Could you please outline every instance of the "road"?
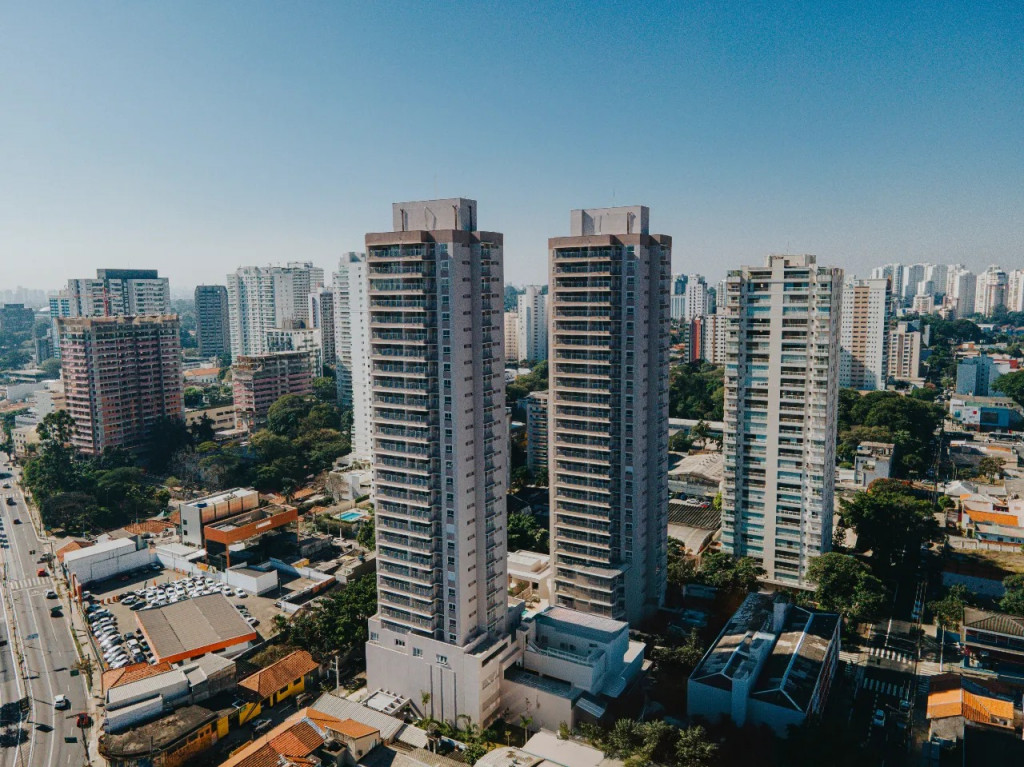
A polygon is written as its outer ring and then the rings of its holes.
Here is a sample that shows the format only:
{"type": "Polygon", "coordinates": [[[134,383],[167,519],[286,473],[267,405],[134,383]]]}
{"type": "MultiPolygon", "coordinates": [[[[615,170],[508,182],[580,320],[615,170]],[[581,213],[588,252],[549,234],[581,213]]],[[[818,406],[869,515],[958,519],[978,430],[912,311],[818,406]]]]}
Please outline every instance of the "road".
{"type": "MultiPolygon", "coordinates": [[[[0,638],[9,640],[0,657],[0,682],[5,702],[27,695],[31,701],[31,709],[22,725],[21,738],[4,738],[0,750],[0,767],[61,767],[87,764],[86,742],[76,724],[76,714],[87,709],[87,693],[84,675],[70,675],[78,660],[69,617],[70,608],[63,592],[60,600],[46,599],[46,592],[57,585],[51,577],[39,577],[37,559],[49,547],[39,538],[15,476],[0,481],[12,487],[0,489],[0,517],[7,541],[0,541],[0,565],[3,575],[3,627],[0,638]],[[61,712],[54,709],[53,701],[58,693],[67,696],[72,704],[61,712]],[[51,617],[50,608],[58,603],[63,606],[64,617],[51,617]],[[15,505],[7,505],[8,497],[14,497],[15,505]]],[[[4,457],[0,462],[0,475],[13,472],[4,457]]],[[[9,726],[5,729],[10,735],[16,728],[9,726]]]]}

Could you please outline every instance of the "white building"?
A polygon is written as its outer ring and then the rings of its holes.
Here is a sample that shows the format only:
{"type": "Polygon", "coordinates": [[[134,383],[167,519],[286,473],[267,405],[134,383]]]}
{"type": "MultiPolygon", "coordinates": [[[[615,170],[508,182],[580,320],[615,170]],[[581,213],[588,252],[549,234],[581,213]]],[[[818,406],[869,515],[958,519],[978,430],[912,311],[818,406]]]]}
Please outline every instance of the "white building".
{"type": "Polygon", "coordinates": [[[894,263],[874,268],[871,274],[871,279],[888,279],[890,283],[890,294],[896,299],[902,298],[903,292],[903,269],[902,265],[894,263]]]}
{"type": "Polygon", "coordinates": [[[975,309],[977,286],[977,276],[961,265],[955,265],[948,270],[947,279],[946,303],[954,309],[957,318],[963,318],[975,314],[975,309]]]}
{"type": "Polygon", "coordinates": [[[682,321],[686,314],[686,299],[687,275],[683,274],[677,274],[672,276],[671,284],[670,313],[671,319],[675,321],[682,321]]]}
{"type": "Polygon", "coordinates": [[[549,396],[547,391],[536,391],[530,393],[525,399],[527,447],[527,467],[534,476],[548,472],[548,418],[549,396]]]}
{"type": "Polygon", "coordinates": [[[730,554],[753,557],[765,568],[768,580],[790,585],[802,585],[810,560],[828,550],[831,546],[838,391],[839,316],[843,274],[841,269],[818,266],[814,255],[771,255],[762,267],[743,267],[727,277],[727,358],[725,370],[725,422],[723,452],[725,459],[722,512],[722,548],[730,554]]]}
{"type": "Polygon", "coordinates": [[[104,580],[120,574],[133,571],[153,563],[155,556],[144,540],[139,535],[99,542],[92,546],[64,553],[63,567],[67,578],[73,587],[77,585],[83,586],[93,582],[104,580]]]}
{"type": "Polygon", "coordinates": [[[393,204],[393,232],[366,235],[369,286],[373,412],[373,455],[377,542],[378,612],[369,621],[369,640],[366,645],[368,688],[387,691],[421,709],[426,694],[431,717],[455,722],[461,714],[484,726],[500,713],[500,679],[515,650],[508,632],[506,557],[506,433],[503,344],[503,235],[478,229],[476,201],[459,198],[393,204]]]}
{"type": "Polygon", "coordinates": [[[311,327],[319,332],[323,363],[334,367],[337,355],[335,340],[334,317],[334,291],[328,287],[321,286],[309,294],[308,298],[309,304],[308,309],[310,317],[311,327]]]}
{"type": "Polygon", "coordinates": [[[894,380],[911,382],[919,379],[919,375],[922,341],[922,333],[909,323],[901,321],[889,335],[888,360],[888,377],[894,380]]]}
{"type": "Polygon", "coordinates": [[[839,364],[840,386],[862,390],[881,390],[885,388],[888,345],[888,326],[890,302],[888,280],[884,279],[850,280],[844,282],[840,330],[840,351],[839,364]]]}
{"type": "Polygon", "coordinates": [[[1007,278],[1007,296],[1006,307],[1009,312],[1024,312],[1024,269],[1017,269],[1008,273],[1007,278]]]}
{"type": "Polygon", "coordinates": [[[321,330],[310,328],[271,328],[266,331],[266,353],[295,352],[304,352],[310,357],[310,366],[314,376],[322,376],[324,357],[321,330]]]}
{"type": "Polygon", "coordinates": [[[228,306],[232,362],[238,357],[267,353],[267,331],[276,328],[309,327],[313,325],[309,312],[309,294],[323,285],[324,271],[309,262],[292,262],[282,266],[243,266],[227,276],[228,306]]]}
{"type": "Polygon", "coordinates": [[[901,286],[902,290],[901,297],[903,305],[909,305],[912,301],[917,292],[919,284],[925,279],[930,264],[919,263],[918,264],[904,265],[902,268],[902,282],[901,286]]]}
{"type": "Polygon", "coordinates": [[[1002,268],[996,265],[992,265],[982,274],[977,278],[975,312],[987,317],[992,315],[997,308],[1006,306],[1007,297],[1008,275],[1002,268]]]}
{"type": "Polygon", "coordinates": [[[372,453],[372,407],[370,391],[370,368],[368,276],[365,253],[348,252],[340,258],[338,269],[333,278],[335,321],[336,373],[339,407],[353,409],[352,454],[358,459],[369,460],[372,453]]]}
{"type": "Polygon", "coordinates": [[[159,277],[157,270],[133,269],[97,269],[97,278],[72,279],[68,281],[67,295],[70,313],[65,316],[82,317],[161,315],[170,314],[169,279],[159,277]]]}
{"type": "Polygon", "coordinates": [[[518,326],[518,352],[521,358],[535,363],[548,358],[548,296],[542,292],[542,286],[526,286],[523,293],[518,296],[517,318],[518,326]]]}
{"type": "Polygon", "coordinates": [[[838,668],[841,622],[839,614],[811,611],[787,603],[783,594],[752,593],[748,595],[689,678],[687,688],[687,716],[715,722],[730,718],[737,727],[766,725],[782,737],[786,736],[788,727],[801,725],[807,718],[821,714],[825,707],[832,683],[838,668]]]}
{"type": "Polygon", "coordinates": [[[549,239],[549,271],[551,327],[548,460],[551,495],[551,543],[557,605],[633,623],[656,611],[662,600],[666,581],[667,530],[669,299],[671,256],[671,237],[649,234],[647,206],[571,211],[571,236],[549,239]]]}
{"type": "Polygon", "coordinates": [[[703,337],[701,341],[701,348],[702,358],[706,361],[716,365],[722,365],[725,361],[726,329],[725,314],[719,311],[714,314],[710,314],[705,317],[702,329],[703,337]]]}
{"type": "Polygon", "coordinates": [[[518,316],[518,312],[504,312],[504,334],[505,356],[507,362],[517,365],[522,358],[519,354],[519,337],[518,316]]]}
{"type": "Polygon", "coordinates": [[[682,319],[689,322],[696,318],[705,316],[710,313],[710,297],[708,287],[704,277],[698,274],[694,274],[687,277],[685,296],[685,307],[682,319]]]}
{"type": "Polygon", "coordinates": [[[257,508],[259,504],[259,493],[253,488],[235,488],[229,490],[178,504],[181,538],[184,544],[199,547],[203,546],[203,527],[215,521],[257,508]]]}

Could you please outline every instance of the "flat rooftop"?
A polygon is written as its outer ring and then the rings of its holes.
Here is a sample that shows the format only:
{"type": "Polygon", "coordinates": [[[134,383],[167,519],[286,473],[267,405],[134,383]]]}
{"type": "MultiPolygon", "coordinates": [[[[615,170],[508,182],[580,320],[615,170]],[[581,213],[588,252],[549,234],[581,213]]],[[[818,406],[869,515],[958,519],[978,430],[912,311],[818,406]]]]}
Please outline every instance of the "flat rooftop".
{"type": "Polygon", "coordinates": [[[142,610],[135,613],[138,622],[147,638],[157,660],[179,660],[222,649],[256,639],[258,635],[223,594],[218,593],[185,600],[159,608],[142,610]]]}

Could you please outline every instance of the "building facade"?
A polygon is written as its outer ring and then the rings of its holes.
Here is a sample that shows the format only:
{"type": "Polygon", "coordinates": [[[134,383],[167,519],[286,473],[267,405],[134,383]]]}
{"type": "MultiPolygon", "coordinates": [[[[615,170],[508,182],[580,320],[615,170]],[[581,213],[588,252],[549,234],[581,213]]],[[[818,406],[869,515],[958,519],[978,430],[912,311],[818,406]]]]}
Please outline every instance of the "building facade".
{"type": "Polygon", "coordinates": [[[977,276],[973,273],[960,265],[956,265],[947,272],[947,295],[946,302],[953,310],[957,318],[964,318],[973,315],[976,309],[977,276]]]}
{"type": "Polygon", "coordinates": [[[319,332],[322,357],[323,363],[334,366],[337,358],[335,335],[335,326],[334,293],[332,289],[322,286],[310,293],[308,299],[309,303],[310,327],[319,332]]]}
{"type": "Polygon", "coordinates": [[[98,269],[96,278],[72,279],[68,281],[68,296],[70,303],[70,316],[81,317],[157,315],[166,315],[170,313],[169,279],[158,277],[158,270],[132,269],[98,269]]]}
{"type": "Polygon", "coordinates": [[[484,725],[500,712],[501,659],[510,648],[506,586],[506,499],[507,427],[505,415],[502,234],[478,230],[476,201],[457,198],[393,204],[393,232],[366,235],[369,278],[371,387],[373,402],[373,456],[377,542],[378,612],[369,621],[369,640],[366,646],[368,687],[385,690],[420,707],[425,693],[434,718],[455,721],[460,714],[484,725]]]}
{"type": "Polygon", "coordinates": [[[57,320],[67,409],[75,424],[72,444],[79,451],[95,455],[110,447],[138,450],[145,449],[153,425],[163,418],[183,419],[184,414],[180,330],[178,315],[158,316],[63,318],[57,320]]]}
{"type": "Polygon", "coordinates": [[[548,469],[548,409],[549,399],[547,391],[536,391],[530,393],[525,399],[527,446],[527,466],[533,476],[547,475],[548,469]]]}
{"type": "Polygon", "coordinates": [[[237,428],[243,428],[252,432],[264,426],[270,408],[280,397],[291,394],[302,395],[311,395],[313,374],[310,354],[304,351],[289,351],[238,357],[232,367],[232,386],[237,428]]]}
{"type": "Polygon", "coordinates": [[[998,308],[1005,307],[1007,298],[1008,275],[1002,268],[996,265],[991,265],[977,280],[975,306],[975,312],[987,317],[992,315],[998,308]]]}
{"type": "Polygon", "coordinates": [[[771,255],[762,267],[743,267],[727,277],[724,462],[722,514],[722,548],[733,556],[753,556],[765,569],[768,580],[791,585],[802,585],[810,560],[831,548],[838,393],[839,316],[843,274],[841,269],[818,266],[813,255],[771,255]]]}
{"type": "Polygon", "coordinates": [[[324,271],[309,262],[292,262],[282,266],[249,266],[241,267],[227,276],[227,284],[230,344],[233,361],[240,356],[258,355],[267,351],[266,332],[273,328],[311,327],[312,323],[309,311],[308,295],[323,284],[324,271]]]}
{"type": "Polygon", "coordinates": [[[710,296],[708,286],[704,277],[698,274],[688,275],[685,292],[685,307],[682,319],[691,323],[695,318],[705,316],[710,313],[710,296]]]}
{"type": "Polygon", "coordinates": [[[548,297],[541,286],[525,286],[524,292],[517,297],[518,351],[520,358],[536,363],[548,359],[548,297]]]}
{"type": "Polygon", "coordinates": [[[522,358],[519,353],[519,341],[518,312],[504,312],[504,327],[505,349],[506,361],[516,366],[522,358]]]}
{"type": "Polygon", "coordinates": [[[890,299],[887,279],[851,280],[844,282],[840,329],[840,351],[839,364],[840,386],[862,390],[881,390],[885,388],[888,357],[888,330],[890,299]]]}
{"type": "Polygon", "coordinates": [[[336,375],[339,407],[353,409],[352,452],[355,457],[368,461],[372,453],[372,404],[370,390],[371,375],[368,292],[369,288],[366,258],[364,253],[349,252],[340,257],[338,270],[333,277],[335,324],[336,375]]]}
{"type": "Polygon", "coordinates": [[[201,357],[222,357],[230,354],[230,341],[228,315],[228,299],[226,287],[221,285],[197,285],[194,293],[198,346],[201,357]]]}
{"type": "Polygon", "coordinates": [[[922,333],[906,322],[901,322],[889,333],[888,358],[887,373],[889,378],[899,381],[913,381],[919,379],[919,373],[922,343],[922,333]]]}
{"type": "Polygon", "coordinates": [[[663,599],[666,577],[668,485],[668,362],[670,342],[670,299],[671,237],[649,234],[649,208],[638,206],[572,211],[571,236],[549,239],[550,331],[548,464],[551,493],[551,545],[556,605],[634,623],[657,609],[663,599]]]}

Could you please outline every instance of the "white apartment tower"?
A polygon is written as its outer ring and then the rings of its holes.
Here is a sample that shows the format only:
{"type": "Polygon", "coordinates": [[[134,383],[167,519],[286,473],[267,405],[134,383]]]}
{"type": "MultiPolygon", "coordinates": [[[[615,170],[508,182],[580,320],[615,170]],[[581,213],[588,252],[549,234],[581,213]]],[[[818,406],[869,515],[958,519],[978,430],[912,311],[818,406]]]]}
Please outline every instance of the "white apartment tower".
{"type": "Polygon", "coordinates": [[[1008,273],[1007,278],[1007,296],[1006,307],[1009,312],[1024,312],[1024,269],[1017,269],[1008,273]]]}
{"type": "Polygon", "coordinates": [[[992,265],[977,278],[975,309],[977,313],[987,317],[992,315],[996,309],[1006,305],[1008,281],[1008,275],[1002,268],[996,265],[992,265]]]}
{"type": "Polygon", "coordinates": [[[548,296],[542,292],[542,286],[525,286],[524,292],[517,297],[518,351],[521,359],[537,362],[548,359],[548,296]]]}
{"type": "Polygon", "coordinates": [[[308,310],[310,318],[310,328],[320,331],[323,362],[334,367],[336,359],[336,347],[334,323],[334,294],[331,288],[321,285],[308,295],[308,310]]]}
{"type": "Polygon", "coordinates": [[[475,200],[454,199],[393,204],[394,232],[366,235],[369,285],[377,551],[378,613],[368,622],[367,675],[369,688],[388,690],[436,719],[454,721],[463,714],[483,726],[500,713],[501,661],[509,650],[506,559],[506,427],[504,387],[502,234],[478,230],[475,200]]]}
{"type": "Polygon", "coordinates": [[[889,313],[890,301],[888,278],[846,281],[843,286],[840,333],[839,381],[841,387],[863,390],[881,390],[885,389],[886,375],[889,313]]]}
{"type": "Polygon", "coordinates": [[[710,295],[706,281],[703,276],[695,274],[688,276],[685,294],[685,306],[683,319],[689,323],[696,318],[708,315],[710,311],[710,295]]]}
{"type": "Polygon", "coordinates": [[[946,304],[952,307],[958,319],[968,317],[975,313],[975,305],[977,281],[977,276],[962,266],[958,265],[949,269],[947,273],[946,304]]]}
{"type": "Polygon", "coordinates": [[[309,294],[323,285],[324,271],[309,262],[292,262],[282,266],[244,266],[227,275],[228,307],[232,358],[262,354],[267,351],[266,332],[274,328],[300,328],[312,326],[308,298],[309,294]]]}
{"type": "Polygon", "coordinates": [[[522,358],[519,354],[518,323],[518,312],[504,312],[504,337],[506,361],[513,364],[513,366],[518,367],[518,363],[522,358]]]}
{"type": "Polygon", "coordinates": [[[169,283],[167,278],[158,277],[158,270],[140,269],[98,269],[96,278],[69,279],[67,289],[70,305],[70,317],[165,315],[170,313],[169,283]]]}
{"type": "Polygon", "coordinates": [[[762,267],[745,267],[729,274],[725,307],[727,327],[725,385],[724,474],[722,512],[722,550],[737,556],[751,556],[763,565],[769,580],[793,586],[803,583],[810,560],[831,548],[838,392],[838,355],[843,270],[818,266],[814,255],[771,255],[762,267]]]}
{"type": "Polygon", "coordinates": [[[364,253],[349,252],[340,257],[338,269],[333,276],[336,377],[339,408],[353,410],[352,453],[357,459],[370,460],[372,453],[372,400],[370,390],[370,377],[369,286],[366,257],[364,253]]]}
{"type": "Polygon", "coordinates": [[[668,486],[668,360],[670,341],[670,301],[671,237],[649,234],[647,206],[572,211],[571,236],[549,239],[550,331],[548,464],[552,503],[550,523],[556,605],[633,623],[656,611],[663,598],[666,580],[668,486]]]}

